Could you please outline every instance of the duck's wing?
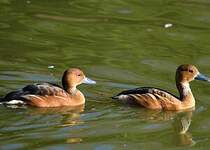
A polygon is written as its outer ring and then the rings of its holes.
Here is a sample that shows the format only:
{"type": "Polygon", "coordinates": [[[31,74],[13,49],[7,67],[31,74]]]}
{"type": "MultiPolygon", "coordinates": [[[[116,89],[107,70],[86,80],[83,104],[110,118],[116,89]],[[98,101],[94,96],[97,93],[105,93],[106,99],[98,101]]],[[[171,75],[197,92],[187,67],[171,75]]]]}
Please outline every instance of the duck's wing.
{"type": "Polygon", "coordinates": [[[67,94],[60,86],[52,83],[37,83],[35,84],[29,85],[23,88],[22,91],[26,92],[30,92],[28,93],[31,94],[43,96],[53,96],[67,94]]]}
{"type": "MultiPolygon", "coordinates": [[[[28,85],[23,88],[19,90],[8,93],[2,100],[4,102],[9,102],[13,100],[17,100],[24,101],[34,99],[39,99],[44,97],[55,96],[60,96],[64,97],[69,95],[59,86],[55,84],[47,83],[36,83],[34,84],[28,85]]],[[[16,102],[18,101],[14,101],[12,102],[16,102]]]]}
{"type": "Polygon", "coordinates": [[[166,109],[170,110],[169,107],[172,109],[176,109],[170,107],[177,107],[177,105],[180,105],[181,101],[174,95],[161,89],[150,87],[141,87],[139,88],[123,91],[115,96],[111,97],[114,99],[123,100],[121,101],[130,103],[134,102],[141,105],[141,106],[152,109],[166,109]]]}

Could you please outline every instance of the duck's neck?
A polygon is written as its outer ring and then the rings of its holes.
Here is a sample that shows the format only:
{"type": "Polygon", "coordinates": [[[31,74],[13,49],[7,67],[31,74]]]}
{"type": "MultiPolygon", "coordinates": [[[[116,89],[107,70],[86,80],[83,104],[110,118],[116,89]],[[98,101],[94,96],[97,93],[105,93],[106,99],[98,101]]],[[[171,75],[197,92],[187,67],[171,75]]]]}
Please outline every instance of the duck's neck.
{"type": "Polygon", "coordinates": [[[64,86],[64,89],[68,94],[72,95],[76,95],[77,91],[78,91],[76,87],[77,86],[64,86]]]}
{"type": "Polygon", "coordinates": [[[179,91],[180,97],[181,102],[182,100],[183,107],[194,107],[195,105],[195,101],[194,97],[190,88],[190,86],[189,82],[177,82],[176,84],[179,91]]]}
{"type": "Polygon", "coordinates": [[[70,82],[69,81],[65,75],[64,75],[62,79],[62,84],[63,88],[67,93],[71,95],[75,95],[77,91],[76,85],[75,85],[70,82]]]}

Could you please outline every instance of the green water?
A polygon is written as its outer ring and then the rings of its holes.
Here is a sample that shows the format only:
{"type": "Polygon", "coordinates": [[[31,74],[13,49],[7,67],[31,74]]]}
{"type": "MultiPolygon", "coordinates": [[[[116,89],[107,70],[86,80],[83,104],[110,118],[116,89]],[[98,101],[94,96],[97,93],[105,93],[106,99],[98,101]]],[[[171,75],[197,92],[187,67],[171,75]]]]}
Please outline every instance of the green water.
{"type": "Polygon", "coordinates": [[[113,101],[109,98],[122,90],[142,86],[153,86],[165,89],[177,95],[174,79],[175,68],[179,65],[185,63],[191,63],[196,65],[202,73],[210,76],[210,12],[210,1],[205,0],[99,0],[27,0],[0,0],[0,96],[8,92],[22,87],[27,84],[42,81],[60,83],[60,79],[64,70],[69,67],[81,67],[87,76],[97,81],[96,86],[82,85],[78,87],[86,95],[86,105],[84,109],[56,108],[43,109],[33,108],[6,108],[0,105],[0,150],[29,150],[33,149],[42,150],[73,150],[78,149],[109,150],[168,149],[208,149],[210,145],[210,84],[204,82],[194,81],[191,85],[196,101],[196,107],[194,111],[178,113],[146,110],[142,108],[126,106],[113,101]],[[164,25],[169,23],[173,25],[169,28],[165,28],[164,25]],[[54,65],[55,69],[48,69],[49,65],[54,65]],[[179,134],[185,130],[186,134],[179,134]]]}

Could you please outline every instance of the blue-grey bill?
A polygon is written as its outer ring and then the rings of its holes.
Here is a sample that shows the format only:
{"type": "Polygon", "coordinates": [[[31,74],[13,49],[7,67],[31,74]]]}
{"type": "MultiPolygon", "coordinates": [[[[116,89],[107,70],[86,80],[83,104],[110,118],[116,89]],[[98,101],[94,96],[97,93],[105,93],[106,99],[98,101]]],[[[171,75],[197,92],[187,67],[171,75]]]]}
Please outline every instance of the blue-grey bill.
{"type": "Polygon", "coordinates": [[[206,81],[210,82],[210,78],[209,78],[204,75],[200,73],[194,78],[197,80],[206,81]]]}
{"type": "Polygon", "coordinates": [[[85,78],[83,81],[83,83],[88,84],[96,84],[96,81],[90,79],[86,77],[85,78]]]}

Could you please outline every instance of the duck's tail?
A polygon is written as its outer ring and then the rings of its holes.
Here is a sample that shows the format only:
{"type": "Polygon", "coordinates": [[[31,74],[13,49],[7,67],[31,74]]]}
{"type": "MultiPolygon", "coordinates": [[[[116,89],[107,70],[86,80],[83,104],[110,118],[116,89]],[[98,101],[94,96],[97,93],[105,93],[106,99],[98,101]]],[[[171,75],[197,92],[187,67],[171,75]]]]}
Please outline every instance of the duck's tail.
{"type": "Polygon", "coordinates": [[[117,95],[110,97],[114,100],[115,100],[119,99],[118,95],[117,95]]]}
{"type": "Polygon", "coordinates": [[[117,95],[116,95],[112,97],[110,97],[114,100],[126,100],[130,97],[127,95],[122,95],[124,94],[120,95],[119,94],[117,95]]]}
{"type": "Polygon", "coordinates": [[[5,106],[9,105],[7,106],[12,105],[21,105],[26,104],[21,100],[10,100],[8,101],[3,98],[5,97],[0,97],[0,105],[5,105],[5,106]]]}

